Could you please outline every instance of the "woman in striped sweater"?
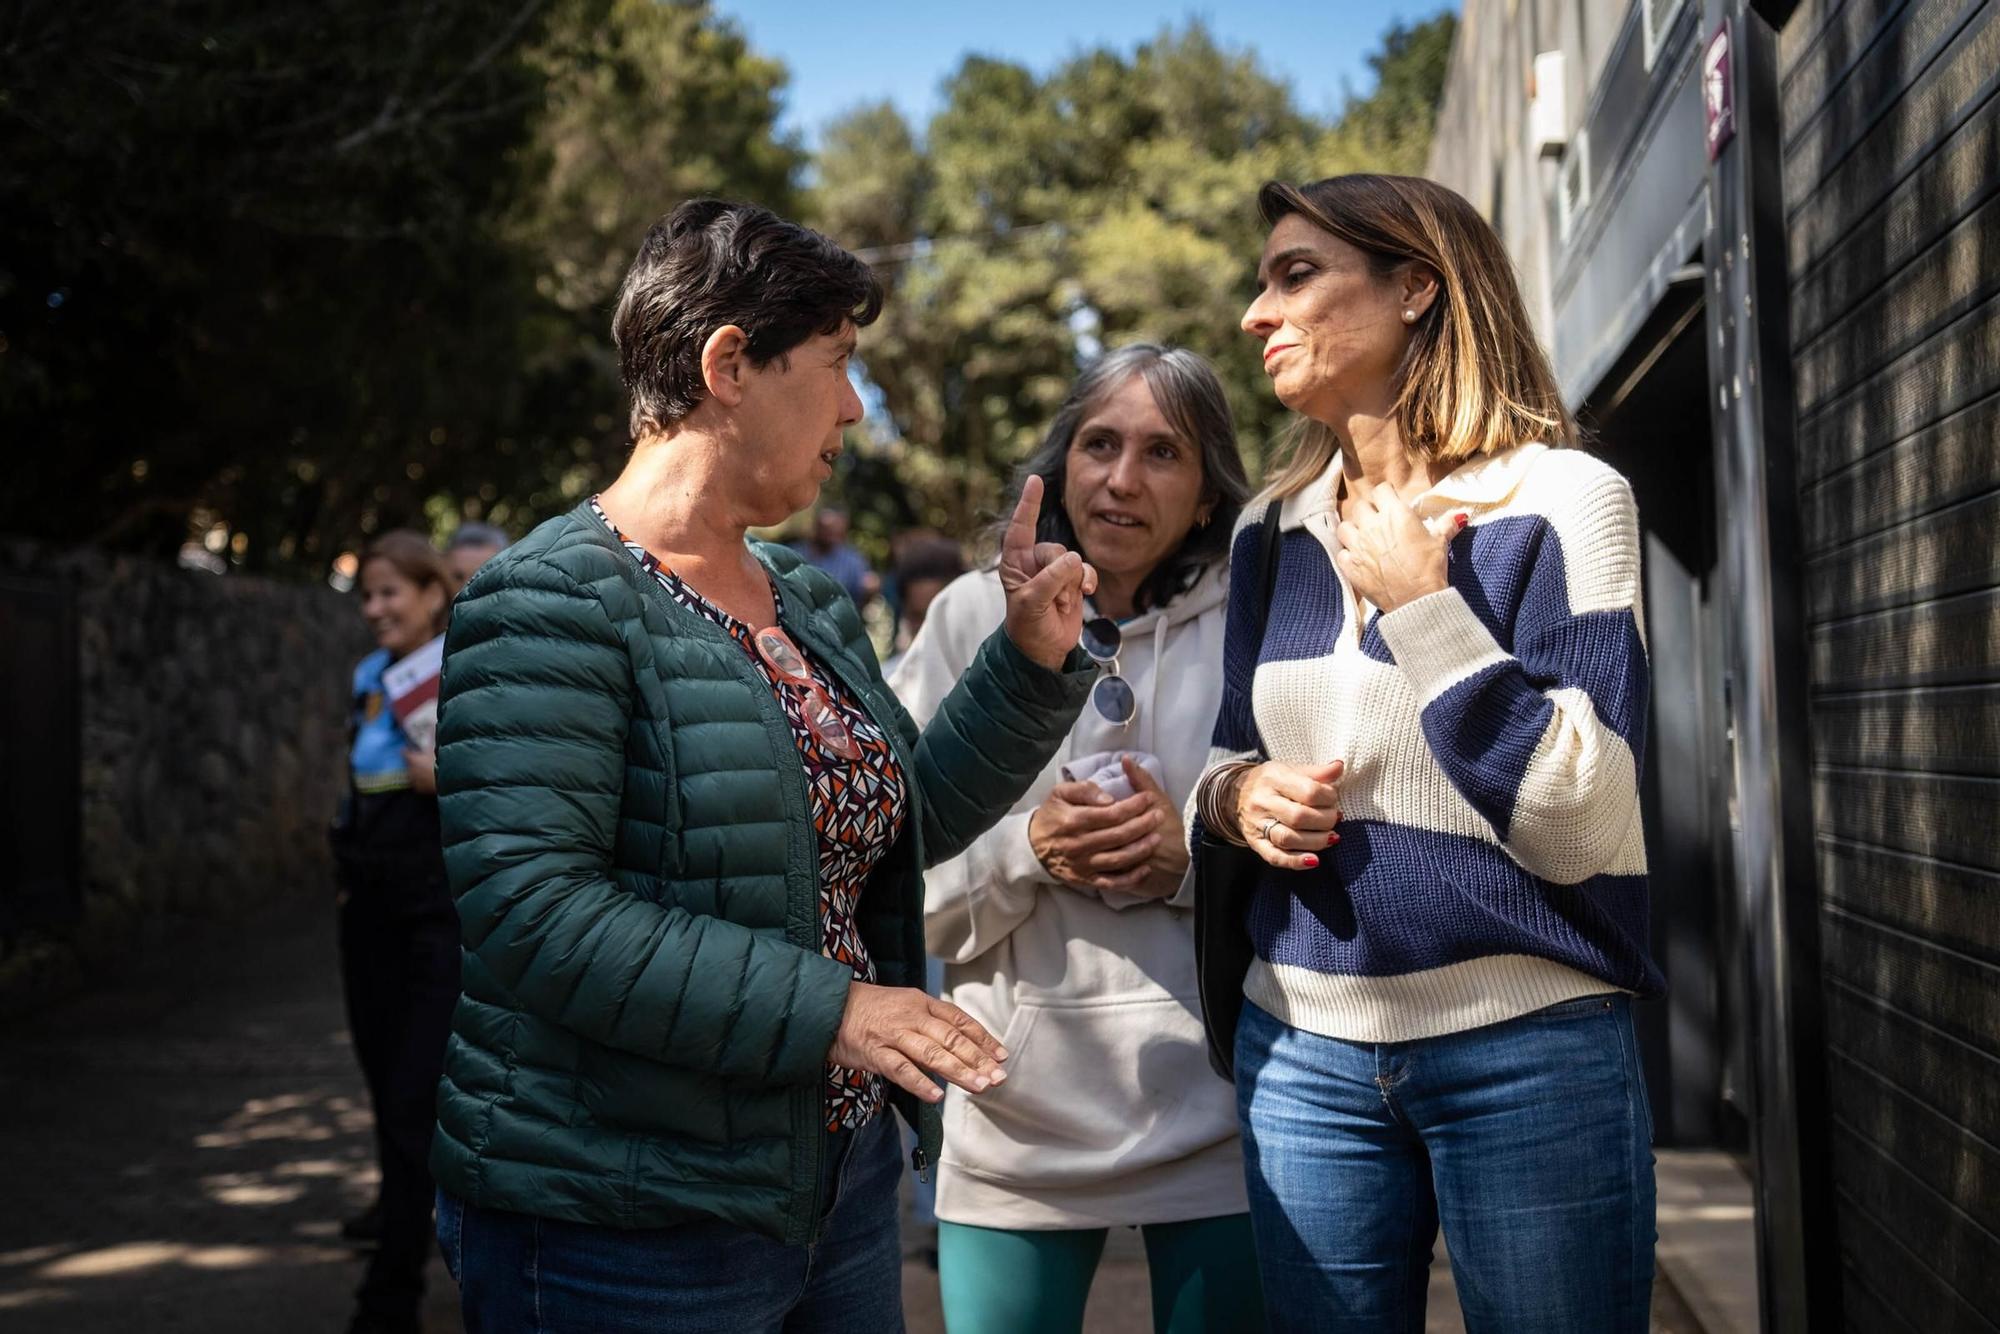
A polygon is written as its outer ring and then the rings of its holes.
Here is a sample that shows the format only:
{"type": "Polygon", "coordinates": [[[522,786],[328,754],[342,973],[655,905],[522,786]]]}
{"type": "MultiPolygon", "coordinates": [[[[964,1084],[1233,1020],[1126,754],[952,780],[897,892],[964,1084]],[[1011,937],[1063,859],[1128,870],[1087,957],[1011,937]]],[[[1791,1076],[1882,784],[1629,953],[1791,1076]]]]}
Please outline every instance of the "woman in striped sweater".
{"type": "Polygon", "coordinates": [[[1280,500],[1277,566],[1267,617],[1258,616],[1264,503],[1250,506],[1235,536],[1223,698],[1211,758],[1191,805],[1192,836],[1248,844],[1264,861],[1247,920],[1256,951],[1234,1049],[1252,1214],[1274,1330],[1422,1330],[1428,1261],[1442,1222],[1469,1329],[1603,1334],[1646,1330],[1655,1241],[1651,1127],[1628,1004],[1661,988],[1646,947],[1647,883],[1637,780],[1647,709],[1636,510],[1624,479],[1571,444],[1576,436],[1496,235],[1459,195],[1422,179],[1358,175],[1261,191],[1269,236],[1243,328],[1260,341],[1277,397],[1302,418],[1295,447],[1266,498],[1280,500]]]}

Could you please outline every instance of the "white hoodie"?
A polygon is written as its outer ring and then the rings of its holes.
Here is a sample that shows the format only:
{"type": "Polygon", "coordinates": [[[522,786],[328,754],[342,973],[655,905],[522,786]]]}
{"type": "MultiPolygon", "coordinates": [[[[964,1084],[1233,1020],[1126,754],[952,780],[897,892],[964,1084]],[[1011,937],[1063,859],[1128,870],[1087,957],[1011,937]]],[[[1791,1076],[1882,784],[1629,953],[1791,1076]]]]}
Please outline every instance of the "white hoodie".
{"type": "MultiPolygon", "coordinates": [[[[997,1228],[1045,1230],[1182,1221],[1247,1211],[1233,1089],[1208,1065],[1197,996],[1188,885],[1167,901],[1098,895],[1058,883],[1044,870],[1027,841],[1027,823],[1071,759],[1109,750],[1151,751],[1162,762],[1169,798],[1182,810],[1203,769],[1220,700],[1227,562],[1217,562],[1170,604],[1124,623],[1119,668],[1139,700],[1136,718],[1120,729],[1087,704],[1066,745],[1011,812],[959,856],[926,874],[927,947],[945,962],[945,994],[999,1037],[1009,1052],[1008,1081],[976,1097],[948,1088],[936,1203],[940,1219],[997,1228]]],[[[996,572],[967,573],[940,593],[889,683],[920,724],[926,723],[1004,616],[1004,595],[996,572]]]]}

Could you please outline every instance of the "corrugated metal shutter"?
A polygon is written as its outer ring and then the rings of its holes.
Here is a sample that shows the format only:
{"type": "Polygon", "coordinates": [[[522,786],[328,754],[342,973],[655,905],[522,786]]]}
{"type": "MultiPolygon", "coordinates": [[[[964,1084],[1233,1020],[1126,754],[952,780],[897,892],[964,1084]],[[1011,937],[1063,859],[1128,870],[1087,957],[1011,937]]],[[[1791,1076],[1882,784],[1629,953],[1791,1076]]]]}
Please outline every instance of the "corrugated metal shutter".
{"type": "Polygon", "coordinates": [[[1787,223],[1798,402],[1798,456],[1811,628],[1812,721],[1832,1138],[1848,1324],[1855,1330],[1992,1330],[2000,1302],[2000,95],[2000,6],[1989,0],[1823,0],[1800,7],[1781,34],[1787,223]]]}

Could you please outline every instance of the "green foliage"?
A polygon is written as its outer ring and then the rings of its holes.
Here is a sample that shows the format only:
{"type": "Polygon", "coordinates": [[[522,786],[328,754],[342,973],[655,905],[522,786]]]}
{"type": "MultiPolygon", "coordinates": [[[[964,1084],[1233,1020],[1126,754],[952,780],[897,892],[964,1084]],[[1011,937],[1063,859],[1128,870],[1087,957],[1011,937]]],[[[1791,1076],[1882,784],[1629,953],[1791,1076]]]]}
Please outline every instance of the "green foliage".
{"type": "Polygon", "coordinates": [[[704,4],[663,4],[655,0],[608,0],[608,11],[574,4],[558,18],[551,38],[533,57],[547,82],[548,102],[527,153],[537,168],[511,216],[509,234],[539,260],[538,288],[566,311],[589,312],[594,331],[641,237],[658,216],[686,198],[712,193],[748,199],[787,214],[796,210],[793,182],[806,164],[802,148],[777,134],[778,96],[787,78],[781,66],[750,51],[740,29],[717,21],[704,4]]]}
{"type": "Polygon", "coordinates": [[[1447,12],[1417,24],[1394,24],[1383,39],[1382,50],[1368,57],[1378,85],[1368,98],[1354,101],[1344,113],[1336,134],[1345,148],[1372,165],[1366,169],[1401,174],[1421,174],[1424,168],[1456,29],[1456,15],[1447,12]]]}
{"type": "Polygon", "coordinates": [[[322,575],[333,555],[397,523],[442,529],[471,516],[525,529],[609,478],[627,444],[607,325],[615,285],[646,226],[685,197],[716,193],[805,214],[877,263],[892,297],[863,351],[896,438],[856,444],[839,482],[865,542],[912,522],[970,534],[1067,390],[1083,347],[1152,337],[1194,346],[1219,363],[1253,461],[1280,421],[1249,340],[1235,332],[1262,237],[1252,200],[1262,180],[1421,163],[1452,30],[1450,17],[1392,31],[1375,63],[1381,87],[1329,126],[1298,112],[1287,87],[1195,26],[1163,33],[1134,52],[1088,51],[1043,77],[1007,62],[969,57],[949,80],[945,107],[920,136],[888,105],[860,108],[827,132],[815,162],[775,128],[786,74],[701,0],[16,0],[0,45],[0,437],[8,447],[0,532],[169,553],[191,535],[215,531],[242,566],[322,575]]]}
{"type": "Polygon", "coordinates": [[[1108,347],[1140,339],[1181,343],[1211,358],[1224,380],[1253,472],[1286,415],[1269,393],[1254,342],[1238,330],[1264,234],[1253,201],[1265,179],[1310,179],[1347,170],[1418,170],[1426,150],[1454,24],[1449,15],[1390,33],[1374,62],[1380,88],[1326,125],[1297,110],[1288,87],[1262,70],[1251,55],[1220,48],[1200,24],[1163,32],[1129,56],[1103,50],[1082,53],[1042,79],[1017,64],[969,57],[947,83],[945,104],[920,140],[889,105],[864,106],[834,125],[823,141],[811,206],[816,223],[875,262],[892,291],[882,321],[865,336],[861,355],[894,428],[887,441],[858,440],[839,486],[863,533],[918,523],[966,535],[995,510],[1011,467],[1030,451],[1092,341],[1108,347]]]}
{"type": "Polygon", "coordinates": [[[598,0],[174,0],[25,0],[12,8],[0,54],[0,436],[9,443],[0,532],[165,551],[214,524],[246,566],[323,573],[333,554],[392,524],[442,527],[479,512],[519,527],[545,516],[600,478],[625,441],[602,304],[647,223],[689,193],[718,191],[790,208],[803,153],[772,133],[784,74],[702,3],[598,0]]]}
{"type": "Polygon", "coordinates": [[[228,513],[255,558],[324,559],[325,514],[396,500],[437,461],[439,442],[493,431],[491,367],[518,365],[512,258],[495,244],[488,220],[515,184],[508,156],[538,98],[537,81],[519,54],[541,34],[539,8],[466,3],[231,4],[218,0],[131,6],[111,0],[35,0],[17,9],[0,61],[0,287],[0,425],[11,442],[9,484],[0,490],[0,529],[171,549],[203,515],[228,513]]]}

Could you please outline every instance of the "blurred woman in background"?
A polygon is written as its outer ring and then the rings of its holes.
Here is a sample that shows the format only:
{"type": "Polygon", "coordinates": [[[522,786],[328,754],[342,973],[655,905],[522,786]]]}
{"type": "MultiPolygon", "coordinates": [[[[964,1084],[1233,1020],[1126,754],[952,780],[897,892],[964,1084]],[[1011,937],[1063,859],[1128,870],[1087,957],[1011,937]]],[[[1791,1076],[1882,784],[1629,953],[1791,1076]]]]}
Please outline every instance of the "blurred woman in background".
{"type": "Polygon", "coordinates": [[[433,1187],[427,1165],[443,1051],[460,982],[458,924],[445,879],[435,781],[434,746],[443,630],[452,584],[445,561],[421,534],[397,529],[367,546],[358,569],[363,615],[379,647],[355,667],[348,793],[332,833],[338,882],[341,964],[350,1028],[373,1106],[381,1181],[377,1205],[343,1227],[350,1239],[375,1242],[351,1327],[356,1334],[417,1330],[425,1261],[431,1252],[433,1187]]]}

